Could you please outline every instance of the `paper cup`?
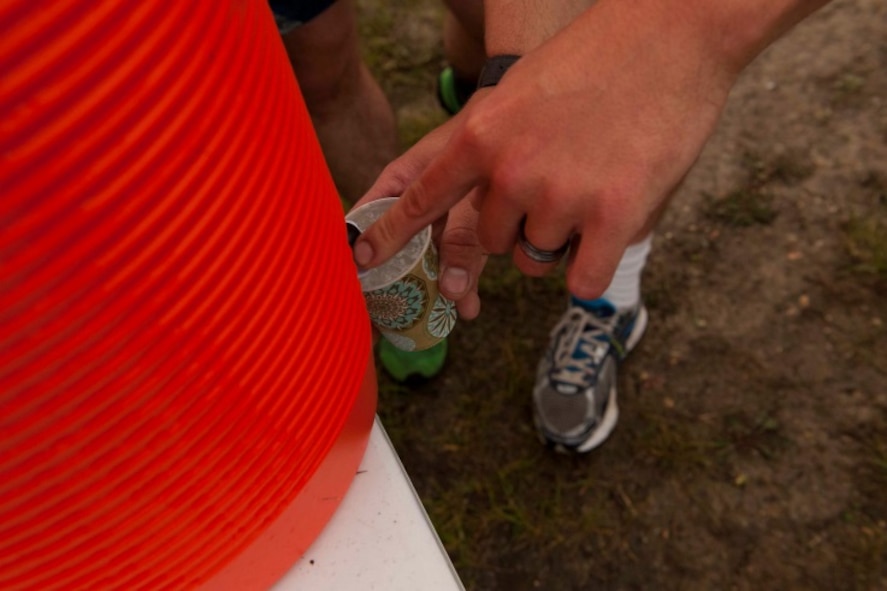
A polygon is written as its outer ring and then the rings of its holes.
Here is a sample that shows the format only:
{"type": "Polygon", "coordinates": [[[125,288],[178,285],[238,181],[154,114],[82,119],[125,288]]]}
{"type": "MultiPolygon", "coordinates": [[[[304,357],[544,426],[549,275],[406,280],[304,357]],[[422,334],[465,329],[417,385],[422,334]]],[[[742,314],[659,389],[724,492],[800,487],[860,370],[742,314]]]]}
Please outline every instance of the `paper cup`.
{"type": "MultiPolygon", "coordinates": [[[[442,341],[452,329],[457,317],[455,303],[439,293],[438,284],[439,261],[437,251],[431,239],[431,228],[429,225],[411,239],[403,249],[379,267],[359,271],[358,276],[362,287],[371,321],[384,337],[398,348],[407,351],[416,351],[428,349],[442,341]]],[[[350,211],[346,216],[346,222],[362,232],[378,219],[398,198],[391,197],[375,200],[350,211]]]]}

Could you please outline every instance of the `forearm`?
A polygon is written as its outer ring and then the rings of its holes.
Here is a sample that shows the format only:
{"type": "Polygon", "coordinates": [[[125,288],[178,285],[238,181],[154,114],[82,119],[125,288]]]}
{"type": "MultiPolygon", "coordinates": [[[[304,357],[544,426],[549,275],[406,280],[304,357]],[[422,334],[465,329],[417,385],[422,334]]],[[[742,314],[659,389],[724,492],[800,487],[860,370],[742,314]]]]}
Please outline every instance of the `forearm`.
{"type": "Polygon", "coordinates": [[[687,3],[687,9],[703,13],[700,25],[710,31],[713,46],[724,58],[725,63],[731,63],[734,68],[741,70],[757,57],[764,49],[818,9],[828,4],[830,0],[726,0],[719,2],[707,2],[703,0],[695,0],[687,3]]]}
{"type": "Polygon", "coordinates": [[[486,26],[485,35],[487,55],[524,54],[540,45],[568,25],[582,30],[581,37],[587,39],[602,35],[609,39],[631,30],[643,31],[653,38],[658,35],[679,35],[693,42],[696,48],[734,73],[740,71],[764,49],[798,23],[831,0],[601,0],[597,2],[586,0],[568,0],[556,2],[549,0],[484,0],[486,26]]]}
{"type": "Polygon", "coordinates": [[[508,54],[523,55],[541,44],[574,20],[594,3],[593,0],[484,0],[484,13],[485,27],[484,36],[487,55],[497,55],[508,54]]]}

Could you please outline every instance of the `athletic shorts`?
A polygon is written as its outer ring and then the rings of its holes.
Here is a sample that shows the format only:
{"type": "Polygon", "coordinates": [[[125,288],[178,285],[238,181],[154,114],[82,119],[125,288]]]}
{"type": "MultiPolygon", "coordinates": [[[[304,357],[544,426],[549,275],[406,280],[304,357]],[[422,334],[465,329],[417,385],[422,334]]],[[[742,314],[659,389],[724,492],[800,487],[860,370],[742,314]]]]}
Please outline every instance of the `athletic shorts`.
{"type": "Polygon", "coordinates": [[[336,0],[269,0],[270,7],[275,17],[280,34],[284,34],[299,26],[308,22],[333,4],[336,0]]]}

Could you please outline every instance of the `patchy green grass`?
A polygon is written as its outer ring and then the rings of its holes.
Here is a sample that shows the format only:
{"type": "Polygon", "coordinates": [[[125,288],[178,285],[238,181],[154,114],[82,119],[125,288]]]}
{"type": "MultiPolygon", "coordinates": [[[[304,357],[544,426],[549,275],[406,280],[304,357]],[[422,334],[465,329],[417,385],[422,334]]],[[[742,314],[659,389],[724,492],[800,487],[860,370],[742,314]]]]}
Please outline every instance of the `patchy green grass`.
{"type": "Polygon", "coordinates": [[[867,194],[868,199],[864,210],[854,212],[841,227],[844,248],[849,261],[846,271],[879,290],[883,290],[887,284],[887,182],[881,174],[871,171],[859,184],[861,190],[867,194]]]}
{"type": "Polygon", "coordinates": [[[710,195],[706,195],[705,214],[708,218],[731,227],[746,227],[759,224],[765,225],[769,224],[775,219],[777,214],[773,206],[773,200],[772,196],[759,188],[748,186],[734,190],[721,198],[716,198],[710,195]]]}
{"type": "Polygon", "coordinates": [[[756,416],[751,416],[745,412],[729,413],[723,417],[724,427],[724,432],[727,438],[727,449],[731,452],[741,455],[755,454],[766,459],[771,459],[786,446],[787,440],[781,432],[780,424],[772,412],[763,412],[756,416]]]}
{"type": "Polygon", "coordinates": [[[842,534],[843,543],[838,546],[841,560],[845,563],[851,574],[852,589],[864,590],[876,588],[887,579],[887,505],[884,501],[887,490],[887,411],[882,411],[870,424],[853,433],[852,437],[857,443],[859,460],[854,475],[858,496],[853,504],[843,514],[842,534]]]}
{"type": "Polygon", "coordinates": [[[862,591],[879,588],[884,582],[887,575],[887,529],[884,522],[874,522],[864,517],[859,517],[860,524],[848,533],[844,543],[839,548],[840,559],[846,561],[853,578],[847,582],[855,589],[862,591]]]}
{"type": "Polygon", "coordinates": [[[872,519],[880,522],[887,528],[887,506],[884,502],[884,496],[887,491],[887,410],[881,412],[878,418],[870,425],[854,434],[859,446],[859,454],[861,458],[856,476],[857,487],[863,499],[863,510],[872,519]]]}
{"type": "Polygon", "coordinates": [[[722,197],[704,193],[704,202],[703,213],[707,218],[730,227],[742,228],[757,225],[767,225],[773,222],[777,215],[773,202],[773,197],[766,187],[772,180],[781,180],[788,183],[794,183],[810,175],[812,169],[798,158],[784,155],[769,163],[754,154],[746,153],[741,161],[745,176],[743,183],[722,197]]]}
{"type": "Polygon", "coordinates": [[[642,408],[638,414],[641,420],[641,428],[631,438],[635,456],[653,465],[665,472],[696,472],[708,470],[716,460],[715,452],[723,448],[723,444],[709,426],[700,423],[681,413],[654,411],[642,408]]]}
{"type": "Polygon", "coordinates": [[[844,229],[848,253],[854,261],[854,269],[860,273],[874,275],[883,279],[887,279],[887,226],[882,221],[875,218],[854,218],[847,223],[844,229]]]}
{"type": "Polygon", "coordinates": [[[858,94],[864,87],[866,83],[865,77],[851,72],[845,72],[833,82],[832,89],[841,96],[846,96],[858,94]]]}
{"type": "Polygon", "coordinates": [[[796,150],[782,153],[766,159],[757,154],[747,153],[743,156],[741,164],[746,176],[739,186],[723,196],[704,195],[704,216],[730,227],[745,227],[771,224],[777,216],[769,186],[775,183],[788,186],[794,186],[810,177],[816,170],[808,154],[796,150]]]}

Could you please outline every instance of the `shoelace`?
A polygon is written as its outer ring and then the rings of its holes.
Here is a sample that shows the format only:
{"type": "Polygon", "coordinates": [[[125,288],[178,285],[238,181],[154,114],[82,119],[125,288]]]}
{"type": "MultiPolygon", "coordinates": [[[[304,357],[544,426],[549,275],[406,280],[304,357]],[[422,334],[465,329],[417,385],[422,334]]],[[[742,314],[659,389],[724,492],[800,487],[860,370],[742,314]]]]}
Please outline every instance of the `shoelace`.
{"type": "Polygon", "coordinates": [[[550,375],[552,380],[563,386],[573,386],[576,391],[564,393],[574,393],[594,379],[600,365],[606,356],[610,346],[618,346],[612,337],[619,317],[617,313],[602,319],[574,305],[552,330],[552,336],[564,331],[557,343],[553,356],[554,368],[550,375]]]}

